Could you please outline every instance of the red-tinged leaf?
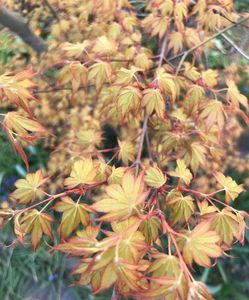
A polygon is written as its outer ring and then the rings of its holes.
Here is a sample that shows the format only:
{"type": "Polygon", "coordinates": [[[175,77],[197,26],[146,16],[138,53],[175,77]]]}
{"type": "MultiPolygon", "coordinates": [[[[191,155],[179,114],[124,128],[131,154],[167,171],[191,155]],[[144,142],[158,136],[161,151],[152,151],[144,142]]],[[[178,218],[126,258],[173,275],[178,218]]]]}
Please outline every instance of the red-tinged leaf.
{"type": "Polygon", "coordinates": [[[114,184],[107,186],[106,191],[107,197],[93,204],[92,207],[95,211],[106,213],[106,214],[98,219],[112,222],[113,221],[120,221],[131,216],[134,211],[136,206],[144,202],[148,195],[148,192],[145,192],[144,187],[144,177],[142,173],[137,177],[133,175],[131,171],[124,174],[121,185],[114,184]]]}
{"type": "Polygon", "coordinates": [[[70,197],[66,196],[66,197],[61,198],[61,202],[56,203],[53,207],[54,210],[59,212],[63,212],[62,219],[61,223],[58,229],[59,235],[64,239],[68,237],[78,226],[80,223],[86,227],[89,223],[89,219],[88,212],[92,210],[85,204],[79,203],[74,202],[70,197]]]}
{"type": "Polygon", "coordinates": [[[43,177],[42,170],[40,169],[33,173],[29,173],[27,174],[25,179],[21,179],[17,180],[15,184],[16,190],[11,194],[11,198],[15,199],[16,200],[21,204],[25,204],[31,201],[34,201],[36,196],[39,196],[40,190],[40,186],[48,179],[43,177]]]}
{"type": "Polygon", "coordinates": [[[75,187],[79,185],[91,185],[97,182],[96,178],[98,171],[98,166],[94,164],[93,159],[89,157],[84,159],[76,161],[73,166],[70,175],[70,177],[66,178],[65,183],[64,183],[66,187],[70,189],[75,187]]]}
{"type": "Polygon", "coordinates": [[[224,188],[225,194],[225,200],[228,204],[229,203],[237,198],[240,193],[244,190],[242,185],[237,185],[237,183],[229,176],[225,177],[222,173],[218,172],[215,172],[214,175],[217,180],[222,186],[224,188]]]}
{"type": "Polygon", "coordinates": [[[33,76],[33,73],[31,67],[30,69],[20,72],[13,76],[12,74],[8,73],[6,73],[0,76],[0,90],[2,90],[6,96],[9,101],[20,107],[26,111],[29,115],[31,115],[31,111],[29,105],[29,101],[32,100],[38,100],[30,93],[29,89],[33,89],[36,85],[31,80],[33,76]]]}
{"type": "Polygon", "coordinates": [[[42,213],[34,209],[33,209],[29,211],[24,215],[23,215],[20,221],[21,226],[22,230],[24,230],[25,234],[30,233],[31,233],[31,237],[30,238],[33,251],[35,251],[40,243],[40,241],[43,235],[44,234],[50,237],[50,239],[53,239],[52,231],[50,222],[54,222],[54,218],[50,215],[45,213],[42,213]]]}
{"type": "Polygon", "coordinates": [[[210,224],[207,222],[202,222],[195,227],[190,233],[186,234],[186,238],[181,238],[179,245],[182,250],[184,260],[187,264],[191,266],[194,260],[198,264],[204,267],[210,267],[211,263],[210,258],[217,258],[222,256],[223,252],[219,244],[220,240],[220,236],[214,231],[210,230],[210,224]]]}

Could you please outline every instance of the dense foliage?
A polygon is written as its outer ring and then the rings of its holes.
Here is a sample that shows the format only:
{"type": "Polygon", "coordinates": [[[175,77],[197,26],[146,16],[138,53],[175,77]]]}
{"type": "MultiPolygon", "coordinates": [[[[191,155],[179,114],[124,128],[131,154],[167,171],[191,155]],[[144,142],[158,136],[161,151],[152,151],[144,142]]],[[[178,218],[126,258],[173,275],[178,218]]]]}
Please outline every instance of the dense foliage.
{"type": "MultiPolygon", "coordinates": [[[[40,56],[33,55],[30,59],[30,68],[24,69],[27,63],[21,54],[10,58],[13,69],[0,75],[0,87],[2,106],[2,125],[13,147],[20,155],[28,170],[29,164],[25,151],[26,145],[34,145],[37,140],[45,139],[44,146],[50,150],[46,171],[39,169],[16,181],[10,206],[1,210],[2,225],[12,221],[16,238],[12,246],[18,243],[27,244],[29,238],[34,252],[45,237],[49,249],[80,258],[80,263],[72,273],[78,276],[77,284],[90,285],[94,294],[109,288],[113,287],[113,300],[120,296],[149,299],[213,299],[206,286],[194,278],[192,272],[196,265],[209,268],[221,257],[227,255],[235,242],[243,244],[248,214],[232,207],[233,202],[244,189],[224,173],[236,133],[249,123],[247,98],[240,92],[237,85],[236,70],[207,69],[203,59],[208,51],[214,46],[216,37],[222,36],[229,39],[227,33],[235,27],[248,26],[249,14],[239,15],[234,11],[233,1],[214,1],[202,0],[196,1],[150,0],[144,7],[144,2],[120,0],[92,1],[50,1],[48,6],[40,5],[39,1],[32,0],[28,2],[31,8],[31,23],[39,34],[48,35],[42,26],[51,26],[51,39],[47,38],[50,50],[40,56]],[[59,13],[53,22],[46,15],[55,12],[52,8],[57,6],[59,13]],[[58,243],[52,228],[57,228],[58,243]]],[[[11,9],[14,1],[6,1],[11,9]]]]}

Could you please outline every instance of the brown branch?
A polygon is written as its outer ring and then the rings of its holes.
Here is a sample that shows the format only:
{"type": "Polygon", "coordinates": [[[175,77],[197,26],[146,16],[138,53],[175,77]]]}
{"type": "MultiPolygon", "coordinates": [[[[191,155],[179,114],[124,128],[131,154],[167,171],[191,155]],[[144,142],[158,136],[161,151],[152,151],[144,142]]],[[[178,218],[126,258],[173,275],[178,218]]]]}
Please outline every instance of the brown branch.
{"type": "Polygon", "coordinates": [[[47,44],[40,37],[36,36],[32,30],[29,27],[25,19],[20,14],[11,11],[6,8],[0,3],[0,24],[1,24],[5,27],[6,27],[11,31],[16,34],[28,45],[34,50],[38,53],[41,53],[47,50],[47,44]]]}
{"type": "MultiPolygon", "coordinates": [[[[137,169],[140,164],[141,166],[141,159],[143,146],[145,138],[147,131],[148,122],[149,116],[147,115],[145,115],[143,123],[142,131],[139,142],[139,146],[136,160],[134,164],[136,164],[135,165],[137,169]]],[[[159,69],[162,65],[166,48],[167,42],[167,33],[166,33],[163,40],[159,57],[158,67],[159,69]]],[[[147,140],[147,143],[149,143],[149,140],[147,140]]]]}

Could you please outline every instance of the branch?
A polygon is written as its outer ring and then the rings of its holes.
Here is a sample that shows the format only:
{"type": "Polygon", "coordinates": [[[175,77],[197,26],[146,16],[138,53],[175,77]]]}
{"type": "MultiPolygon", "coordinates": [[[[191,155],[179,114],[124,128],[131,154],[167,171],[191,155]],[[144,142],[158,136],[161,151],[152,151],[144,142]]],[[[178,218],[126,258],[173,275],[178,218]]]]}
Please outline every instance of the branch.
{"type": "Polygon", "coordinates": [[[176,75],[177,75],[181,67],[187,56],[198,48],[202,46],[212,40],[221,35],[227,31],[249,20],[249,16],[248,16],[235,23],[234,23],[220,31],[193,47],[188,50],[184,51],[173,57],[168,59],[168,61],[169,61],[173,60],[182,56],[182,57],[176,71],[176,75]]]}
{"type": "Polygon", "coordinates": [[[18,35],[22,40],[34,50],[38,53],[41,53],[47,50],[47,44],[40,37],[36,36],[32,30],[31,30],[27,24],[26,20],[19,14],[15,12],[13,12],[9,10],[0,4],[0,24],[1,24],[5,27],[6,27],[11,31],[18,35]]]}
{"type": "MultiPolygon", "coordinates": [[[[148,120],[149,119],[148,115],[145,115],[143,123],[142,131],[139,142],[139,145],[137,157],[135,163],[136,166],[139,166],[141,163],[141,158],[143,146],[147,130],[148,120]]],[[[162,45],[159,57],[158,67],[159,69],[162,65],[166,48],[167,42],[167,34],[165,34],[162,44],[162,45]]],[[[147,140],[147,144],[149,144],[149,140],[147,140]]]]}
{"type": "Polygon", "coordinates": [[[57,14],[55,10],[51,5],[48,0],[43,0],[45,6],[46,5],[47,6],[51,13],[53,17],[59,21],[60,21],[60,19],[57,14]]]}
{"type": "Polygon", "coordinates": [[[226,35],[223,33],[221,33],[221,36],[238,52],[245,58],[248,60],[249,60],[249,56],[236,44],[226,35]]]}

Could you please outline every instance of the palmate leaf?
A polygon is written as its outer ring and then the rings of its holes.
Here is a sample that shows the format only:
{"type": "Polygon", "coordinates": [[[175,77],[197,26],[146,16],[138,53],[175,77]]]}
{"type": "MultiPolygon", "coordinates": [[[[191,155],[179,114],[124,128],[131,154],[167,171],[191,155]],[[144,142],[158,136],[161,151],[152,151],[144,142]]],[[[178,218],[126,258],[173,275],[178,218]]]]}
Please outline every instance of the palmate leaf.
{"type": "Polygon", "coordinates": [[[76,161],[73,165],[72,170],[70,174],[70,177],[66,178],[65,182],[64,183],[66,187],[70,189],[75,187],[79,185],[89,185],[93,184],[97,182],[96,178],[98,171],[98,166],[95,165],[91,157],[83,159],[76,161]]]}
{"type": "Polygon", "coordinates": [[[227,101],[233,105],[234,107],[239,108],[240,104],[243,105],[248,111],[249,107],[247,98],[245,95],[241,94],[238,88],[233,80],[227,80],[226,84],[227,82],[228,89],[226,97],[227,101]]]}
{"type": "Polygon", "coordinates": [[[207,129],[209,129],[215,124],[217,124],[220,131],[221,130],[222,130],[224,126],[225,120],[225,111],[223,105],[220,101],[214,100],[212,101],[211,101],[206,104],[199,117],[202,119],[206,119],[205,120],[207,127],[207,129]]]}
{"type": "Polygon", "coordinates": [[[120,221],[132,215],[138,205],[144,202],[148,195],[148,191],[144,191],[144,175],[141,173],[137,178],[131,171],[127,171],[122,179],[121,184],[114,184],[107,186],[106,191],[107,197],[93,204],[92,207],[95,211],[104,213],[106,214],[98,219],[111,222],[114,221],[120,221]]]}
{"type": "Polygon", "coordinates": [[[63,43],[60,48],[61,48],[62,52],[64,52],[66,56],[66,57],[71,58],[78,58],[84,53],[88,54],[86,49],[89,47],[90,43],[88,40],[84,40],[83,43],[75,43],[75,44],[68,42],[63,43]]]}
{"type": "Polygon", "coordinates": [[[127,69],[122,67],[117,73],[117,77],[115,81],[115,84],[120,85],[127,85],[131,84],[134,80],[138,81],[136,74],[139,70],[140,71],[142,70],[133,66],[132,65],[130,69],[127,69]]]}
{"type": "Polygon", "coordinates": [[[237,183],[229,176],[225,177],[222,173],[218,172],[215,172],[214,175],[217,180],[222,186],[224,188],[225,194],[225,200],[228,204],[229,203],[239,196],[239,194],[244,190],[242,185],[237,185],[237,183]]]}
{"type": "Polygon", "coordinates": [[[117,108],[118,112],[120,112],[123,119],[128,113],[132,112],[137,113],[140,105],[141,96],[141,92],[136,88],[132,86],[127,86],[122,89],[117,97],[117,108]]]}
{"type": "Polygon", "coordinates": [[[91,84],[92,82],[96,85],[96,89],[99,90],[105,82],[110,82],[112,73],[112,69],[110,64],[106,62],[102,61],[98,61],[90,67],[88,75],[88,80],[91,84]]]}
{"type": "Polygon", "coordinates": [[[21,217],[20,220],[21,229],[25,234],[31,232],[31,238],[30,236],[32,248],[35,252],[39,244],[43,234],[48,235],[52,241],[53,238],[52,231],[50,223],[54,222],[54,218],[50,215],[45,213],[42,213],[35,209],[28,211],[27,214],[21,217]]]}
{"type": "Polygon", "coordinates": [[[177,160],[177,166],[175,170],[176,171],[172,171],[168,172],[169,175],[174,177],[178,177],[187,185],[189,185],[192,179],[192,175],[189,169],[187,168],[185,163],[184,160],[178,159],[177,160]]]}
{"type": "Polygon", "coordinates": [[[159,88],[162,93],[169,94],[171,95],[172,101],[174,104],[178,90],[176,84],[175,84],[173,76],[170,74],[166,73],[164,69],[162,68],[161,68],[157,70],[156,76],[156,80],[159,88]]]}
{"type": "MultiPolygon", "coordinates": [[[[124,258],[127,262],[135,264],[139,261],[145,252],[148,247],[147,243],[145,242],[145,238],[143,234],[138,230],[139,225],[141,224],[141,220],[133,216],[128,219],[121,222],[115,222],[111,223],[112,228],[114,233],[122,236],[122,238],[118,246],[118,256],[124,258]]],[[[113,235],[112,231],[110,234],[113,235]]]]}
{"type": "Polygon", "coordinates": [[[35,141],[44,137],[49,133],[41,124],[27,116],[19,113],[20,112],[10,112],[6,114],[6,115],[2,124],[14,149],[18,152],[22,159],[25,163],[28,170],[28,162],[27,157],[19,140],[20,139],[30,144],[34,144],[35,141]]]}
{"type": "Polygon", "coordinates": [[[9,101],[15,104],[23,109],[31,116],[31,112],[29,106],[29,101],[32,100],[36,100],[36,98],[30,93],[29,89],[33,88],[37,85],[30,80],[34,76],[31,67],[30,69],[20,72],[13,76],[11,74],[7,73],[0,76],[0,92],[3,91],[9,101]]]}
{"type": "Polygon", "coordinates": [[[145,237],[146,242],[150,244],[156,241],[159,235],[159,231],[161,228],[161,223],[160,219],[156,216],[154,216],[149,219],[147,219],[143,220],[139,228],[141,228],[140,229],[145,237]]]}
{"type": "Polygon", "coordinates": [[[243,243],[244,239],[244,235],[243,233],[246,226],[243,216],[238,214],[234,214],[230,208],[226,207],[224,209],[209,216],[207,216],[207,219],[210,220],[210,229],[214,230],[220,235],[221,239],[225,244],[229,246],[233,243],[234,239],[243,243]]]}
{"type": "Polygon", "coordinates": [[[40,169],[33,173],[29,173],[27,174],[25,179],[20,179],[16,181],[15,186],[17,189],[11,194],[11,198],[17,200],[21,204],[25,204],[29,202],[34,200],[37,195],[39,196],[41,191],[40,187],[47,179],[48,178],[44,178],[41,169],[40,169]]]}
{"type": "Polygon", "coordinates": [[[174,225],[178,222],[187,222],[191,216],[194,212],[195,208],[192,197],[190,196],[186,196],[184,197],[180,192],[172,190],[168,195],[166,199],[166,204],[169,209],[172,209],[172,214],[170,218],[172,221],[172,225],[174,225]]]}
{"type": "Polygon", "coordinates": [[[62,200],[53,206],[53,209],[58,212],[62,212],[63,214],[61,223],[58,229],[59,234],[62,238],[66,238],[77,228],[80,223],[86,227],[89,223],[89,219],[88,212],[92,211],[86,204],[78,203],[74,202],[70,197],[67,196],[60,199],[62,200]]]}
{"type": "Polygon", "coordinates": [[[184,299],[188,287],[186,278],[181,270],[179,258],[173,255],[168,255],[161,253],[156,253],[152,256],[155,260],[151,264],[148,269],[148,273],[151,273],[152,282],[151,283],[151,290],[155,292],[150,292],[154,297],[158,296],[167,296],[167,300],[171,300],[180,299],[184,299]]]}
{"type": "Polygon", "coordinates": [[[218,81],[217,79],[219,74],[217,70],[216,70],[209,69],[205,71],[201,74],[203,82],[209,87],[211,88],[215,86],[216,84],[217,86],[218,81]]]}
{"type": "Polygon", "coordinates": [[[171,49],[172,49],[173,53],[174,56],[182,50],[183,46],[183,34],[180,32],[172,32],[169,36],[169,41],[168,48],[171,49]]]}
{"type": "Polygon", "coordinates": [[[123,161],[125,165],[128,165],[129,161],[133,161],[135,158],[136,150],[134,144],[128,141],[122,141],[118,140],[119,149],[118,154],[118,158],[123,161]]]}
{"type": "Polygon", "coordinates": [[[165,108],[165,102],[163,96],[160,91],[159,89],[148,89],[144,91],[144,95],[142,101],[142,106],[145,107],[146,112],[149,116],[150,115],[155,111],[155,112],[158,117],[159,118],[163,119],[164,118],[165,108]]]}
{"type": "Polygon", "coordinates": [[[93,237],[76,237],[70,238],[67,242],[63,242],[60,244],[54,247],[54,249],[71,255],[76,256],[90,255],[98,253],[103,253],[107,251],[112,248],[120,241],[121,237],[120,235],[115,235],[105,238],[104,238],[100,241],[93,237]]]}
{"type": "Polygon", "coordinates": [[[205,285],[205,284],[199,281],[193,281],[195,282],[191,282],[190,284],[188,296],[187,300],[213,300],[213,298],[208,289],[205,285]]]}
{"type": "Polygon", "coordinates": [[[204,165],[206,161],[206,150],[204,146],[198,142],[192,142],[194,143],[187,144],[185,145],[184,154],[184,159],[186,163],[190,165],[194,173],[196,173],[200,165],[204,165]]]}
{"type": "Polygon", "coordinates": [[[159,188],[164,185],[166,181],[166,177],[163,173],[158,167],[154,166],[155,167],[150,167],[146,170],[145,177],[145,181],[150,187],[159,188]]]}
{"type": "Polygon", "coordinates": [[[210,258],[217,258],[222,256],[223,252],[220,246],[219,247],[220,237],[216,231],[210,230],[210,226],[209,222],[203,221],[196,226],[192,231],[186,234],[186,238],[179,238],[179,246],[183,254],[183,257],[186,263],[191,266],[194,260],[198,265],[205,267],[211,267],[211,262],[210,258]]]}

